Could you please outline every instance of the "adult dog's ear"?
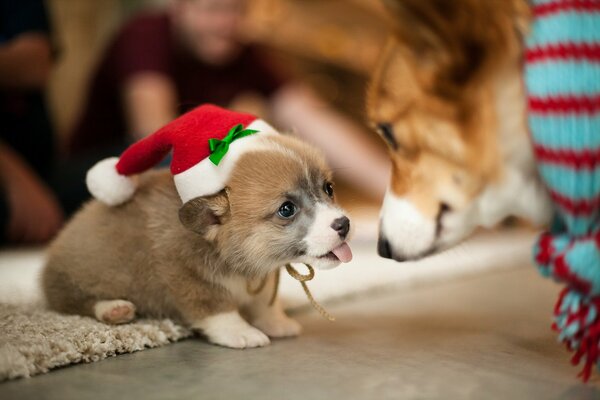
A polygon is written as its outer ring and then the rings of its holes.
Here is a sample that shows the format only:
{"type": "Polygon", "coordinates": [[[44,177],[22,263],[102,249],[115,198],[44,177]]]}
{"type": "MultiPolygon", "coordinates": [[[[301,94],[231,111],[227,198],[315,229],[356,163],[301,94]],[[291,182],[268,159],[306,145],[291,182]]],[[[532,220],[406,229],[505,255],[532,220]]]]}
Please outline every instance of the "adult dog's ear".
{"type": "Polygon", "coordinates": [[[476,0],[382,0],[392,16],[392,32],[398,43],[404,50],[402,56],[411,55],[412,63],[420,67],[422,77],[427,77],[424,89],[447,98],[455,97],[460,88],[464,85],[471,76],[474,64],[478,66],[480,54],[480,47],[475,35],[465,35],[465,24],[473,24],[472,19],[476,17],[477,13],[467,18],[469,7],[472,1],[482,1],[476,0]]]}
{"type": "Polygon", "coordinates": [[[435,71],[435,80],[431,89],[436,93],[444,97],[451,98],[461,95],[466,84],[475,83],[480,76],[484,76],[487,69],[496,67],[506,58],[506,54],[516,32],[523,30],[527,20],[527,0],[383,0],[393,19],[393,32],[398,42],[415,57],[420,66],[432,66],[435,71]]]}
{"type": "Polygon", "coordinates": [[[394,32],[400,38],[402,42],[408,44],[408,47],[420,57],[445,50],[447,46],[446,41],[450,38],[449,33],[450,25],[449,20],[456,12],[457,5],[454,0],[383,0],[383,3],[392,15],[394,32]]]}
{"type": "Polygon", "coordinates": [[[220,192],[214,195],[202,197],[198,197],[188,201],[179,209],[179,218],[183,226],[192,231],[205,236],[208,239],[214,239],[218,226],[222,224],[224,219],[229,213],[229,200],[226,188],[220,192]]]}

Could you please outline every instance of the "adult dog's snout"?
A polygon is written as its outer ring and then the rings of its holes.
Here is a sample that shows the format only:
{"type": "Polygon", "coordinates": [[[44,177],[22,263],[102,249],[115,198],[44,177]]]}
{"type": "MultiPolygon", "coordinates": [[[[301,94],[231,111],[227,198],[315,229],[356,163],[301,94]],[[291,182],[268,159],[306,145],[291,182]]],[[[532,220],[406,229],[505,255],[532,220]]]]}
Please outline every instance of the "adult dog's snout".
{"type": "Polygon", "coordinates": [[[401,255],[394,251],[389,241],[381,233],[378,240],[377,249],[378,253],[381,257],[394,260],[398,262],[403,262],[407,260],[407,258],[401,255]]]}
{"type": "Polygon", "coordinates": [[[378,240],[377,249],[379,256],[386,258],[391,259],[392,257],[391,247],[389,241],[382,236],[380,235],[378,240]]]}
{"type": "Polygon", "coordinates": [[[436,220],[422,213],[413,202],[403,197],[399,197],[389,191],[385,197],[380,217],[378,253],[381,257],[388,258],[400,262],[419,259],[434,252],[436,248],[436,220]]]}

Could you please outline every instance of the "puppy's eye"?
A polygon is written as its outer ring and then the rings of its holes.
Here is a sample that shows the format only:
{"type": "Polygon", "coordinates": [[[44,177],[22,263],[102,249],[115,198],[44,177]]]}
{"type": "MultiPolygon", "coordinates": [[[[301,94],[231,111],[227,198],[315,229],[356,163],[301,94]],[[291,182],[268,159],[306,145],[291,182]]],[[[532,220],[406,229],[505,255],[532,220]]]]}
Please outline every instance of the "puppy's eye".
{"type": "Polygon", "coordinates": [[[394,135],[393,126],[389,123],[378,123],[376,128],[378,132],[388,143],[393,149],[397,149],[398,148],[398,144],[394,135]]]}
{"type": "Polygon", "coordinates": [[[278,215],[284,219],[288,219],[292,217],[296,214],[297,210],[297,208],[295,204],[289,201],[285,201],[280,207],[278,211],[278,215]]]}
{"type": "Polygon", "coordinates": [[[331,198],[333,198],[334,193],[334,189],[332,183],[330,182],[325,182],[323,188],[324,192],[331,198]]]}

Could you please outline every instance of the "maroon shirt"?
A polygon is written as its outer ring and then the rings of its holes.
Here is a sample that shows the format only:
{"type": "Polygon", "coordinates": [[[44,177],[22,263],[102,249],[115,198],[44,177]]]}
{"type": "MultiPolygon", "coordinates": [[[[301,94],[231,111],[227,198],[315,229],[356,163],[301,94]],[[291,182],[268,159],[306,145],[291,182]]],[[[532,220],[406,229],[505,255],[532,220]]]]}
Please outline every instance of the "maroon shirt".
{"type": "Polygon", "coordinates": [[[226,66],[212,66],[199,61],[176,44],[168,16],[164,14],[140,15],[126,24],[109,46],[93,78],[84,110],[71,136],[70,148],[71,154],[101,147],[115,146],[126,142],[128,133],[122,96],[122,89],[129,78],[139,72],[150,71],[163,74],[173,81],[177,92],[179,113],[183,113],[202,103],[212,103],[226,107],[239,94],[245,92],[256,92],[266,96],[271,95],[283,82],[276,70],[270,66],[256,46],[246,46],[238,57],[226,66]]]}

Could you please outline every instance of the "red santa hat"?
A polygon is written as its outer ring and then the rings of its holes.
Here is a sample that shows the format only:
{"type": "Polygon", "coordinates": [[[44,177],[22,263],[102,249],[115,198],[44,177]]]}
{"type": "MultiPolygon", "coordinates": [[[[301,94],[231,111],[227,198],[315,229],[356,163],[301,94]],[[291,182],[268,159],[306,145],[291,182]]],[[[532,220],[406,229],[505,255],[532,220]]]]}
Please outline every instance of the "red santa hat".
{"type": "Polygon", "coordinates": [[[250,114],[236,112],[211,105],[202,105],[176,119],[153,134],[131,145],[119,158],[113,157],[100,161],[88,171],[86,181],[90,193],[101,202],[113,206],[124,203],[132,197],[136,188],[135,175],[145,171],[156,165],[172,150],[171,170],[178,193],[184,203],[193,198],[217,193],[224,188],[236,162],[242,154],[264,147],[263,135],[277,134],[274,128],[265,122],[250,114]]]}

